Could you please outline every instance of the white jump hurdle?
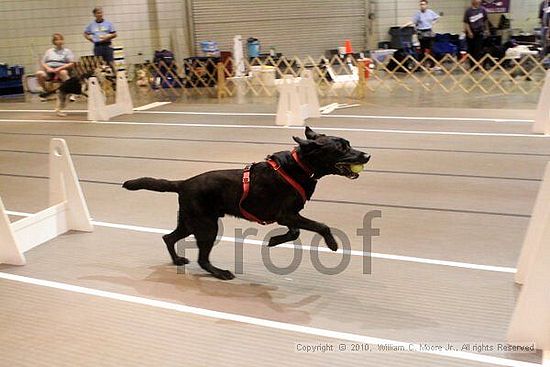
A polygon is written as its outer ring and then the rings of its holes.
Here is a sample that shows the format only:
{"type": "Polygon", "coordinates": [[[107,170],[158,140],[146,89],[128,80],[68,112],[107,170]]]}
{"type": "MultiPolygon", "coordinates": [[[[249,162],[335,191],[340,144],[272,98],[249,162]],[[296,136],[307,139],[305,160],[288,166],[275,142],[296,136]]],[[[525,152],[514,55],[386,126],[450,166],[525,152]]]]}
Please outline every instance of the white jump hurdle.
{"type": "Polygon", "coordinates": [[[523,285],[509,329],[508,338],[510,342],[530,343],[535,342],[537,348],[544,350],[544,358],[550,366],[550,163],[548,163],[543,181],[539,191],[534,209],[526,235],[517,268],[516,282],[523,285]]]}
{"type": "Polygon", "coordinates": [[[304,126],[306,118],[321,118],[319,101],[315,85],[311,71],[305,70],[302,77],[295,78],[289,75],[285,75],[278,85],[279,95],[279,100],[276,118],[276,124],[282,126],[304,126]]]}
{"type": "Polygon", "coordinates": [[[550,70],[547,70],[545,82],[539,98],[537,110],[535,118],[535,122],[533,126],[533,132],[543,134],[550,135],[550,70]]]}
{"type": "Polygon", "coordinates": [[[70,230],[75,230],[91,232],[93,227],[89,213],[66,142],[62,139],[52,139],[49,148],[49,197],[50,207],[26,218],[10,223],[3,204],[0,197],[0,263],[15,265],[23,265],[27,262],[23,253],[70,230]]]}
{"type": "Polygon", "coordinates": [[[118,72],[116,80],[116,95],[114,104],[106,105],[106,97],[98,82],[97,78],[93,77],[89,78],[88,85],[88,108],[87,121],[107,121],[111,118],[124,114],[133,114],[133,104],[130,93],[127,78],[125,72],[118,72]]]}

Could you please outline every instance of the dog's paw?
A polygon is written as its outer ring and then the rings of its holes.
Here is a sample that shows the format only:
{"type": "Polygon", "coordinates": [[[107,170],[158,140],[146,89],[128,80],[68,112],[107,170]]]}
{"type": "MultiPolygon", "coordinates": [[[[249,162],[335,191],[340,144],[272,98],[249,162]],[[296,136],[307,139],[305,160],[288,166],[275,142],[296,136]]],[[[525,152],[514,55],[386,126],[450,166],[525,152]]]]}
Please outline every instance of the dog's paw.
{"type": "Polygon", "coordinates": [[[177,266],[182,266],[188,264],[189,264],[189,260],[187,258],[183,257],[178,257],[177,259],[173,260],[173,264],[177,266]]]}
{"type": "Polygon", "coordinates": [[[333,238],[331,239],[326,241],[327,247],[331,250],[335,252],[338,250],[338,245],[335,239],[333,238]]]}
{"type": "Polygon", "coordinates": [[[219,269],[211,273],[212,275],[217,278],[223,280],[231,280],[235,278],[235,276],[231,271],[219,269]]]}
{"type": "Polygon", "coordinates": [[[281,244],[283,242],[281,241],[275,237],[271,237],[269,241],[267,246],[270,247],[274,247],[281,244]]]}

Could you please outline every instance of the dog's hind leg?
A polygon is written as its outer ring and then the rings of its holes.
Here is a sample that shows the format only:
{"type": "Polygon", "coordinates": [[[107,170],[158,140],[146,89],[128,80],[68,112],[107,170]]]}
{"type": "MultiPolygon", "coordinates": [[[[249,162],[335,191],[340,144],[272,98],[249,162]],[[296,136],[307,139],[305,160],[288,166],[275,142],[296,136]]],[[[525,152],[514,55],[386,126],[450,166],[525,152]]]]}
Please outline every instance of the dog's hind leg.
{"type": "Polygon", "coordinates": [[[194,234],[197,240],[197,244],[199,251],[198,262],[201,268],[210,273],[215,277],[222,280],[232,280],[235,276],[230,271],[218,268],[211,264],[209,258],[210,254],[215,242],[218,230],[217,218],[195,218],[198,230],[194,231],[194,234]]]}
{"type": "Polygon", "coordinates": [[[164,235],[163,239],[166,245],[171,258],[174,265],[180,266],[185,265],[189,263],[188,259],[184,257],[180,257],[177,253],[176,248],[175,248],[178,241],[190,235],[191,233],[188,229],[183,219],[183,215],[180,210],[178,214],[178,224],[175,230],[169,234],[164,235]]]}
{"type": "Polygon", "coordinates": [[[300,230],[296,228],[289,227],[289,228],[288,232],[282,235],[274,236],[270,238],[268,245],[268,247],[273,247],[283,243],[292,241],[296,240],[299,236],[300,234],[300,230]]]}
{"type": "Polygon", "coordinates": [[[57,96],[56,113],[57,115],[63,117],[68,115],[62,111],[66,107],[66,102],[67,94],[66,94],[60,90],[57,91],[57,96]]]}
{"type": "Polygon", "coordinates": [[[189,259],[182,257],[177,254],[175,246],[178,241],[190,235],[185,229],[178,226],[174,231],[169,234],[164,235],[163,238],[171,258],[174,265],[180,266],[185,265],[189,263],[189,259]]]}

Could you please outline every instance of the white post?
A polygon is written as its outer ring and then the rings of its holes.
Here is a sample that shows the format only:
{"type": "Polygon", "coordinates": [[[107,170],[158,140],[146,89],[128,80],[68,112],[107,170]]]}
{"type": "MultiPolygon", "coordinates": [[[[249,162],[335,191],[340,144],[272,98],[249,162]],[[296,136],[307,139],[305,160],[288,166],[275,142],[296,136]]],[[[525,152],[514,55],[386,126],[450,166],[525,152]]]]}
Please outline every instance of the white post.
{"type": "Polygon", "coordinates": [[[319,101],[315,83],[311,71],[305,70],[302,77],[295,78],[291,75],[284,75],[282,80],[278,84],[279,96],[279,100],[276,121],[276,125],[287,126],[293,125],[296,126],[304,126],[306,118],[320,118],[321,116],[319,101]]]}
{"type": "Polygon", "coordinates": [[[282,82],[278,87],[279,93],[279,100],[276,120],[276,124],[282,126],[301,126],[305,125],[305,122],[301,112],[301,99],[297,89],[298,83],[292,75],[284,75],[282,82]]]}
{"type": "Polygon", "coordinates": [[[116,91],[116,105],[117,107],[115,111],[116,115],[127,114],[133,114],[133,104],[130,93],[127,77],[125,72],[117,72],[116,91]]]}
{"type": "Polygon", "coordinates": [[[307,118],[321,118],[320,105],[319,100],[317,92],[316,87],[311,70],[304,70],[303,74],[305,90],[305,102],[307,106],[307,118]]]}
{"type": "MultiPolygon", "coordinates": [[[[517,266],[517,270],[515,278],[517,284],[524,284],[531,268],[540,249],[543,245],[543,234],[546,227],[550,226],[550,161],[546,167],[545,173],[538,194],[523,244],[522,249],[517,266]]],[[[550,243],[545,244],[550,246],[550,243]]]]}
{"type": "Polygon", "coordinates": [[[0,198],[0,263],[16,265],[24,265],[26,261],[24,256],[25,252],[70,230],[92,231],[93,227],[86,203],[66,144],[63,139],[52,139],[50,146],[50,185],[49,199],[51,206],[29,217],[11,223],[0,198]]]}
{"type": "Polygon", "coordinates": [[[539,99],[533,130],[534,133],[546,134],[550,134],[550,70],[547,70],[545,82],[542,89],[539,99]]]}
{"type": "Polygon", "coordinates": [[[90,77],[88,81],[88,105],[87,120],[92,121],[105,121],[109,119],[106,115],[106,98],[100,87],[99,82],[96,77],[90,77]]]}
{"type": "Polygon", "coordinates": [[[92,231],[93,227],[88,209],[67,145],[64,139],[52,139],[50,143],[50,149],[49,162],[50,166],[49,197],[50,205],[55,205],[66,201],[68,211],[67,215],[68,227],[73,230],[86,231],[92,231]]]}
{"type": "Polygon", "coordinates": [[[524,242],[517,269],[516,282],[524,285],[519,296],[509,329],[508,338],[510,342],[527,343],[535,342],[538,349],[542,349],[546,358],[550,357],[550,162],[546,169],[545,176],[540,188],[524,242]]]}
{"type": "Polygon", "coordinates": [[[0,264],[24,265],[26,264],[26,260],[23,254],[19,249],[10,221],[7,215],[1,197],[0,199],[0,264]]]}
{"type": "Polygon", "coordinates": [[[88,99],[88,115],[87,119],[90,121],[107,121],[113,117],[124,114],[133,114],[133,104],[130,93],[127,78],[125,72],[117,72],[115,104],[106,105],[106,98],[98,82],[97,78],[93,77],[89,78],[88,99]]]}
{"type": "Polygon", "coordinates": [[[246,104],[246,97],[245,99],[246,91],[246,82],[245,77],[235,77],[231,79],[235,86],[235,94],[237,98],[237,104],[246,104]]]}
{"type": "Polygon", "coordinates": [[[234,41],[233,50],[233,60],[234,64],[233,67],[235,71],[235,77],[240,77],[244,76],[245,71],[244,58],[243,48],[242,35],[236,35],[233,40],[234,41]]]}
{"type": "Polygon", "coordinates": [[[550,242],[550,223],[547,224],[542,234],[542,245],[536,254],[518,299],[508,333],[508,338],[511,343],[535,343],[537,348],[545,351],[546,357],[550,356],[550,242]]]}

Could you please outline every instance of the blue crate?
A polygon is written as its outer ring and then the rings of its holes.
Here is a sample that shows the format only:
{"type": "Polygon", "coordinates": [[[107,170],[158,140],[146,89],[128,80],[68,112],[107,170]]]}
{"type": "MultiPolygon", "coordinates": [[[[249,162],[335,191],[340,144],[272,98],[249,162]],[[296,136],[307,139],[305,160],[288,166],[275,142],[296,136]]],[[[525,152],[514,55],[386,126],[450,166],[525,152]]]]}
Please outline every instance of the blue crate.
{"type": "Polygon", "coordinates": [[[20,78],[22,79],[24,75],[24,67],[21,65],[14,65],[10,67],[9,68],[9,76],[13,78],[20,78]]]}
{"type": "Polygon", "coordinates": [[[5,78],[9,76],[9,70],[8,65],[4,63],[0,63],[0,78],[5,78]]]}
{"type": "Polygon", "coordinates": [[[21,79],[4,78],[0,78],[0,96],[23,94],[24,92],[23,84],[21,79]]]}

